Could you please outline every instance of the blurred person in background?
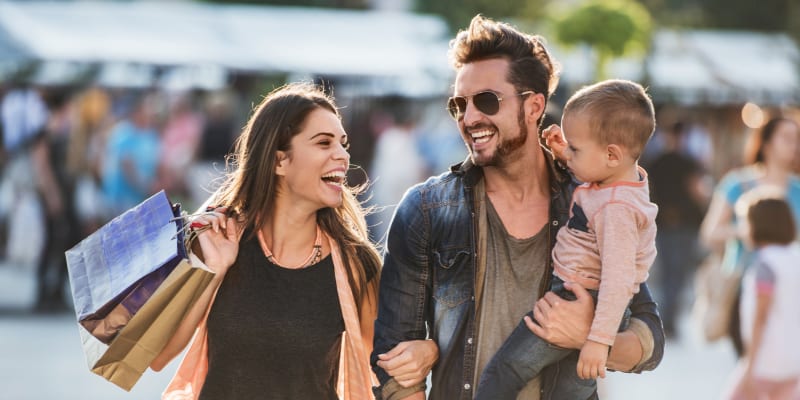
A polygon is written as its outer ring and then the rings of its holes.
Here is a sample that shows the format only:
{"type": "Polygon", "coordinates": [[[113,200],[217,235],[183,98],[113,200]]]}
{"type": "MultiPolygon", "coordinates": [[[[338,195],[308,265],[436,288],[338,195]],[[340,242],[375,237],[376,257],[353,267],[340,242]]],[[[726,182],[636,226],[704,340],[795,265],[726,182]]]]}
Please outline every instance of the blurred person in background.
{"type": "Polygon", "coordinates": [[[38,197],[34,172],[31,163],[31,144],[37,133],[41,131],[48,118],[47,108],[38,90],[24,85],[10,85],[6,90],[0,103],[0,122],[3,132],[3,151],[5,155],[0,185],[0,226],[3,231],[0,237],[5,257],[13,262],[34,263],[39,250],[26,234],[30,230],[26,229],[37,221],[32,219],[38,217],[40,213],[36,198],[38,197]]]}
{"type": "Polygon", "coordinates": [[[232,149],[234,141],[240,127],[234,111],[237,101],[233,93],[226,91],[217,91],[208,94],[204,100],[205,119],[200,137],[198,153],[188,172],[188,188],[193,206],[199,206],[218,188],[224,175],[226,156],[232,149]]]}
{"type": "Polygon", "coordinates": [[[393,123],[381,132],[376,140],[375,151],[369,173],[372,181],[371,201],[376,207],[375,213],[371,214],[368,219],[370,223],[370,234],[375,242],[383,242],[392,215],[397,204],[407,189],[425,178],[428,170],[425,161],[420,154],[419,147],[415,130],[417,120],[411,109],[411,100],[397,98],[390,105],[393,123]]]}
{"type": "Polygon", "coordinates": [[[751,263],[743,277],[740,304],[741,321],[740,325],[745,352],[733,374],[729,392],[725,399],[736,400],[800,400],[800,348],[795,343],[800,334],[800,321],[797,311],[800,306],[797,290],[800,285],[800,245],[795,240],[797,233],[795,219],[789,205],[783,198],[782,190],[763,185],[742,196],[736,205],[737,216],[743,222],[742,229],[747,247],[754,251],[751,263]]]}
{"type": "Polygon", "coordinates": [[[188,186],[188,170],[197,157],[201,142],[204,122],[201,114],[194,110],[194,95],[190,93],[180,93],[174,95],[170,100],[169,112],[162,133],[157,187],[165,190],[173,201],[182,202],[190,198],[188,186]]]}
{"type": "Polygon", "coordinates": [[[37,280],[35,311],[42,312],[62,311],[67,309],[64,287],[67,281],[67,266],[64,252],[78,242],[81,234],[74,209],[73,198],[74,180],[66,168],[69,136],[71,129],[71,92],[67,89],[47,89],[44,96],[49,112],[47,123],[34,140],[31,151],[32,164],[35,174],[35,180],[44,210],[44,245],[41,250],[36,276],[37,280]]]}
{"type": "Polygon", "coordinates": [[[98,229],[104,222],[103,201],[101,189],[102,159],[107,137],[113,122],[111,114],[111,99],[106,91],[98,87],[88,89],[76,98],[72,130],[69,136],[69,142],[66,166],[75,183],[74,201],[76,212],[81,228],[82,236],[86,236],[98,229]]]}
{"type": "MultiPolygon", "coordinates": [[[[762,185],[772,185],[783,189],[795,219],[800,221],[800,177],[794,175],[792,168],[800,135],[800,127],[796,121],[783,117],[771,118],[761,129],[756,131],[749,137],[745,147],[744,157],[745,165],[726,174],[716,186],[709,208],[702,222],[700,231],[701,241],[712,251],[722,252],[722,268],[727,271],[737,270],[742,271],[751,263],[751,254],[744,248],[734,209],[736,202],[744,193],[762,185]]],[[[741,356],[743,352],[737,299],[733,308],[729,328],[729,333],[737,355],[741,356]]]]}
{"type": "Polygon", "coordinates": [[[151,367],[158,372],[194,338],[173,380],[163,395],[163,399],[370,399],[373,376],[369,368],[381,257],[368,238],[364,212],[355,196],[355,190],[345,184],[345,175],[350,166],[349,141],[335,103],[320,88],[309,84],[290,84],[273,91],[257,106],[236,145],[234,167],[221,188],[208,201],[221,206],[193,221],[214,227],[199,233],[192,256],[192,264],[202,263],[217,274],[151,367]]]}
{"type": "Polygon", "coordinates": [[[711,189],[703,166],[683,150],[681,145],[689,127],[684,122],[676,122],[662,133],[662,152],[647,167],[652,188],[652,198],[659,208],[656,220],[658,230],[656,238],[658,270],[656,274],[659,288],[658,301],[666,335],[671,338],[676,335],[677,319],[680,314],[682,295],[688,278],[694,273],[701,257],[698,239],[699,228],[708,205],[711,189]]]}
{"type": "Polygon", "coordinates": [[[157,173],[161,143],[156,127],[156,98],[151,94],[143,94],[135,101],[128,117],[120,121],[112,128],[106,143],[103,159],[102,188],[107,207],[107,215],[110,219],[145,200],[149,195],[156,191],[157,173]]]}

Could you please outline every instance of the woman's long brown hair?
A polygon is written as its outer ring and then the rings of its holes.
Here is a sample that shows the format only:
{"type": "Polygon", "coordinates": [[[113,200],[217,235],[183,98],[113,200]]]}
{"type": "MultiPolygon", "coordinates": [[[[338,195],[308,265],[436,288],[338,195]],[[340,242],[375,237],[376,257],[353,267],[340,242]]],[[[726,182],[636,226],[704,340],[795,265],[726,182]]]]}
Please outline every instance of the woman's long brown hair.
{"type": "MultiPolygon", "coordinates": [[[[301,131],[308,115],[318,107],[339,115],[335,102],[316,85],[304,83],[292,83],[274,90],[266,96],[256,108],[236,142],[235,151],[228,159],[228,175],[214,197],[212,204],[227,206],[229,210],[238,214],[243,222],[244,229],[252,228],[251,235],[263,228],[274,209],[278,181],[275,173],[277,164],[277,151],[290,151],[290,140],[301,131]]],[[[317,224],[338,244],[356,304],[361,305],[368,294],[377,294],[381,259],[374,245],[369,241],[364,209],[355,197],[360,189],[344,186],[343,201],[339,207],[322,209],[317,212],[317,224]]]]}

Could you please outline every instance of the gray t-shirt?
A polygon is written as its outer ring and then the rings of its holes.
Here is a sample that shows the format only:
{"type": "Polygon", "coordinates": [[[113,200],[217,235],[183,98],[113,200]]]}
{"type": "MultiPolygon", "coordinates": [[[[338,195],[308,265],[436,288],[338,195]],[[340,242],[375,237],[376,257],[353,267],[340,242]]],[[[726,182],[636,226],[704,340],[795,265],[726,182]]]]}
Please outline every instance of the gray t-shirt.
{"type": "MultiPolygon", "coordinates": [[[[477,338],[477,366],[473,383],[477,384],[480,374],[499,348],[540,296],[539,292],[547,259],[550,255],[547,232],[549,225],[545,224],[543,229],[530,238],[519,239],[510,235],[504,227],[500,218],[487,195],[486,199],[487,233],[486,270],[479,314],[479,322],[477,338]]],[[[533,380],[520,392],[518,399],[535,400],[540,399],[540,377],[533,380]]]]}

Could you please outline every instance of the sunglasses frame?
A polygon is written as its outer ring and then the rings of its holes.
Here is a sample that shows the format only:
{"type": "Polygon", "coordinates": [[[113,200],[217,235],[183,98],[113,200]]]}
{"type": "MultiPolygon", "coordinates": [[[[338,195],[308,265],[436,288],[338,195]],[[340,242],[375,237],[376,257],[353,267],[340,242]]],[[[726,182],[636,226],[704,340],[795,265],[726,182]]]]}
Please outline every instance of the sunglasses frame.
{"type": "MultiPolygon", "coordinates": [[[[494,115],[499,111],[501,102],[505,99],[494,91],[486,90],[471,95],[463,96],[452,96],[447,99],[447,109],[449,114],[454,120],[458,121],[462,119],[470,100],[472,101],[477,110],[484,114],[489,116],[494,115]],[[484,94],[490,94],[494,96],[497,102],[497,110],[491,113],[484,110],[474,101],[474,97],[484,94]],[[461,111],[456,102],[458,99],[464,99],[465,102],[464,111],[461,111]],[[455,109],[459,111],[456,113],[452,112],[455,109]],[[451,107],[452,103],[455,107],[451,107]]],[[[517,96],[524,96],[530,94],[534,94],[537,92],[530,90],[514,94],[517,96]]]]}

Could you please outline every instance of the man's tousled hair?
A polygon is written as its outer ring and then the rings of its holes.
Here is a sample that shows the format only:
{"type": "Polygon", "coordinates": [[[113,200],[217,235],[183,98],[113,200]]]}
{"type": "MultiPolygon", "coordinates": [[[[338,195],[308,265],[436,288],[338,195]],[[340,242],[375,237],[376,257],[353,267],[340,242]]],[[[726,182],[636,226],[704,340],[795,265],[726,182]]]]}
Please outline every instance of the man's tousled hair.
{"type": "Polygon", "coordinates": [[[491,59],[507,59],[510,64],[507,79],[516,89],[518,93],[529,90],[543,95],[546,102],[555,90],[559,79],[560,68],[557,62],[551,56],[545,46],[544,39],[537,35],[531,35],[521,32],[507,23],[499,22],[486,18],[479,14],[474,17],[466,30],[461,30],[450,43],[449,57],[454,68],[459,70],[464,64],[491,59]]]}

